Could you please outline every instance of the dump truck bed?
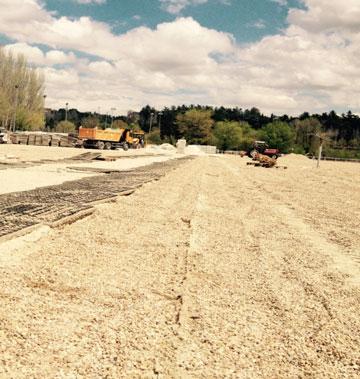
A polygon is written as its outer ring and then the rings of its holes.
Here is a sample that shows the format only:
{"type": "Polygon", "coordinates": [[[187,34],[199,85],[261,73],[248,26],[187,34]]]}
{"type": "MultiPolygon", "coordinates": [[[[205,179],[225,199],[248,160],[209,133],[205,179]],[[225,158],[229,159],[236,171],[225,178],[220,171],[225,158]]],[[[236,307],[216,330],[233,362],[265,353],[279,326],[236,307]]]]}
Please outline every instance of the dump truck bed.
{"type": "Polygon", "coordinates": [[[83,139],[94,140],[106,141],[115,142],[119,142],[120,139],[124,132],[124,129],[117,129],[119,130],[109,129],[103,130],[95,128],[84,128],[80,127],[79,130],[79,138],[83,139]]]}

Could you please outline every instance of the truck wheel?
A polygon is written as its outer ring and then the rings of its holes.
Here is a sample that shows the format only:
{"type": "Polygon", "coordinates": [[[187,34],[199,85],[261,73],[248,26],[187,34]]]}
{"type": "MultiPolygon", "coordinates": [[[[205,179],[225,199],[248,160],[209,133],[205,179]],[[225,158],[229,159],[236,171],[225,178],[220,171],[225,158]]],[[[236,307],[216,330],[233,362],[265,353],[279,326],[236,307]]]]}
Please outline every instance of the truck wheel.
{"type": "Polygon", "coordinates": [[[96,147],[100,150],[103,150],[105,146],[104,142],[102,141],[98,141],[96,145],[98,146],[96,147]]]}
{"type": "Polygon", "coordinates": [[[126,151],[130,148],[129,147],[127,143],[124,143],[123,146],[123,150],[126,151]]]}
{"type": "Polygon", "coordinates": [[[104,149],[107,150],[111,150],[112,146],[111,142],[106,142],[104,146],[104,149]]]}
{"type": "Polygon", "coordinates": [[[277,159],[278,157],[278,156],[274,154],[273,156],[272,154],[272,157],[273,159],[277,159]]]}

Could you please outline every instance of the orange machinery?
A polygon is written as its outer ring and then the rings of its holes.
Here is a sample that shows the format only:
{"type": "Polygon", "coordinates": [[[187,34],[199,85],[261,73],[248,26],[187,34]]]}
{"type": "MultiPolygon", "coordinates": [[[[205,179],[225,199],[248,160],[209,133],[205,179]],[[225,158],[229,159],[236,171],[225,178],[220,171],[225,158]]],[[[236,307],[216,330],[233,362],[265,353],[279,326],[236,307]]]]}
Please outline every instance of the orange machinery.
{"type": "Polygon", "coordinates": [[[139,143],[140,139],[133,137],[130,129],[105,129],[105,130],[94,128],[87,128],[79,127],[79,138],[84,141],[84,147],[94,147],[100,149],[104,149],[109,150],[113,148],[117,148],[121,147],[125,150],[128,150],[129,147],[136,147],[139,143]]]}

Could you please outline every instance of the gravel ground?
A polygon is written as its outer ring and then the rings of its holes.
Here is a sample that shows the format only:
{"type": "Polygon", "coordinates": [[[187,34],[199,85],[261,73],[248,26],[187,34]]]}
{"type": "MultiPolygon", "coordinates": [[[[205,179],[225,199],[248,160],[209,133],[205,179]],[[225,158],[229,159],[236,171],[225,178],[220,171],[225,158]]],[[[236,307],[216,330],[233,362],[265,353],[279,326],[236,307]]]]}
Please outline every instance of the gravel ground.
{"type": "Polygon", "coordinates": [[[143,149],[129,149],[127,152],[121,149],[117,150],[104,150],[100,151],[95,149],[91,149],[60,147],[54,147],[40,146],[26,145],[4,144],[0,144],[0,159],[8,155],[18,158],[23,161],[31,161],[52,160],[56,161],[62,159],[67,159],[88,152],[100,152],[105,156],[137,156],[162,153],[163,154],[170,153],[172,152],[161,149],[154,149],[150,147],[143,149]]]}
{"type": "Polygon", "coordinates": [[[2,161],[6,163],[0,170],[0,194],[31,190],[37,188],[61,184],[67,181],[75,180],[95,175],[98,175],[85,170],[90,169],[105,169],[118,170],[122,171],[148,165],[155,162],[162,162],[176,157],[175,152],[169,152],[162,149],[155,150],[151,148],[139,149],[131,149],[127,151],[120,150],[112,151],[54,147],[19,145],[0,145],[0,169],[2,161]],[[87,152],[93,153],[97,152],[105,157],[114,157],[119,158],[112,162],[108,161],[71,161],[71,159],[87,152]],[[20,165],[25,162],[29,164],[26,168],[20,165]],[[76,171],[71,169],[76,167],[76,171]],[[46,163],[48,160],[53,162],[46,163]]]}
{"type": "Polygon", "coordinates": [[[291,156],[278,162],[289,166],[288,171],[245,166],[246,158],[217,156],[198,158],[185,164],[156,182],[147,184],[130,197],[120,197],[116,204],[100,205],[91,217],[40,236],[37,242],[27,238],[7,252],[9,259],[0,259],[0,376],[19,378],[115,378],[121,377],[266,378],[358,378],[360,374],[359,348],[360,324],[359,278],[360,270],[359,201],[359,164],[325,162],[318,171],[310,160],[291,156]]]}

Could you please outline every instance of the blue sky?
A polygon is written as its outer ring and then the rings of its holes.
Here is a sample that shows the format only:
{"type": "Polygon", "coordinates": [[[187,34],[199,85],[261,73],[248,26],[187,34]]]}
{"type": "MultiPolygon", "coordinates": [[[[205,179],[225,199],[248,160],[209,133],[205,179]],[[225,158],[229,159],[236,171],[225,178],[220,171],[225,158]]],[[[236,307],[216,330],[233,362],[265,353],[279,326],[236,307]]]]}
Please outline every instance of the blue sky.
{"type": "MultiPolygon", "coordinates": [[[[154,29],[160,23],[172,21],[178,17],[191,17],[204,26],[232,34],[238,43],[249,43],[259,40],[265,36],[277,34],[287,26],[287,18],[288,10],[293,7],[301,8],[301,3],[297,0],[288,0],[285,6],[275,0],[210,0],[203,4],[191,4],[175,14],[170,14],[159,0],[108,0],[102,4],[92,3],[87,4],[72,0],[43,0],[47,10],[55,12],[58,17],[65,16],[71,18],[78,18],[86,16],[109,25],[115,34],[121,34],[140,26],[147,26],[154,29]]],[[[14,40],[0,33],[0,43],[5,44],[14,40]]]]}
{"type": "Polygon", "coordinates": [[[305,111],[314,112],[335,111],[344,112],[350,109],[360,114],[360,0],[354,0],[273,0],[0,0],[0,42],[6,50],[25,55],[29,63],[40,70],[45,76],[47,106],[57,108],[67,103],[81,110],[94,111],[100,108],[104,111],[114,108],[120,113],[138,109],[147,104],[157,107],[185,104],[198,104],[247,108],[256,106],[265,113],[297,115],[305,111]]]}
{"type": "Polygon", "coordinates": [[[165,10],[158,0],[108,0],[103,4],[80,4],[73,0],[45,0],[47,8],[65,16],[72,17],[88,16],[92,18],[112,25],[114,33],[123,33],[130,29],[143,25],[153,28],[160,23],[169,22],[180,16],[191,17],[198,21],[201,25],[230,33],[234,36],[239,43],[253,42],[267,35],[276,34],[287,25],[287,13],[290,7],[302,7],[298,0],[289,0],[286,6],[282,6],[274,0],[233,0],[226,2],[219,0],[209,0],[206,4],[192,5],[188,6],[176,14],[171,14],[165,10]]]}

